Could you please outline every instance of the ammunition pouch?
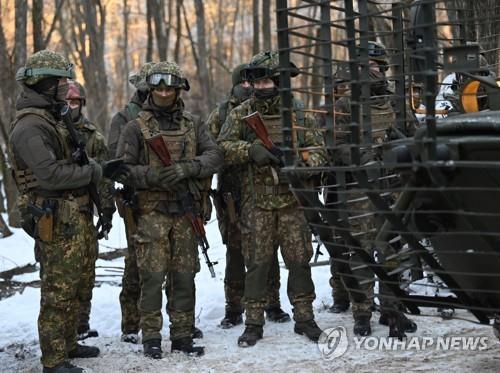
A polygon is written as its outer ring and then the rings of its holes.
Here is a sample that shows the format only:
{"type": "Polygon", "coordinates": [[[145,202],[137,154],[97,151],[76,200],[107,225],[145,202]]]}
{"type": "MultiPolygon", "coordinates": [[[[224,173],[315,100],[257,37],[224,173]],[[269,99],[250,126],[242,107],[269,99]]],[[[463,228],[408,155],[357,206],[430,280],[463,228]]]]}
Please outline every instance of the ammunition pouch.
{"type": "Polygon", "coordinates": [[[28,192],[28,191],[33,189],[39,185],[38,181],[36,177],[30,169],[20,170],[16,170],[12,169],[12,174],[19,192],[23,194],[28,192]]]}

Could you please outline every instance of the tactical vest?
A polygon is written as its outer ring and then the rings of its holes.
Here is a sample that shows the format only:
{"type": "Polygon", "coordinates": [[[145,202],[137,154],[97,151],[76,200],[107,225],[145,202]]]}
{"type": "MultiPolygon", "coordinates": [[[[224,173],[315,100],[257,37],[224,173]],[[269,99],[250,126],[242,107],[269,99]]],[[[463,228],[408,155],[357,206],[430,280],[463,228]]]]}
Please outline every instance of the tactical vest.
{"type": "Polygon", "coordinates": [[[372,104],[370,107],[371,129],[372,133],[372,140],[374,144],[379,145],[383,143],[386,139],[387,131],[392,128],[395,127],[396,117],[395,113],[389,101],[384,102],[379,104],[372,104]]]}
{"type": "MultiPolygon", "coordinates": [[[[35,115],[41,118],[45,121],[49,123],[54,130],[54,135],[58,142],[63,154],[63,159],[71,159],[72,150],[70,149],[68,141],[68,132],[64,125],[53,117],[47,110],[38,108],[25,108],[17,112],[14,120],[11,124],[10,129],[11,133],[20,120],[28,115],[35,115]]],[[[16,184],[21,194],[27,193],[31,190],[39,186],[38,181],[32,170],[28,168],[21,170],[15,158],[12,146],[12,144],[9,144],[9,151],[11,155],[13,174],[16,184]]]]}
{"type": "MultiPolygon", "coordinates": [[[[281,114],[269,115],[265,115],[261,114],[261,116],[268,132],[270,139],[276,144],[283,144],[284,140],[282,127],[281,120],[281,114]]],[[[305,123],[305,115],[303,111],[304,105],[301,100],[293,99],[293,105],[294,109],[293,114],[293,128],[298,126],[303,128],[305,123]]],[[[294,146],[301,146],[304,141],[304,131],[294,128],[292,132],[294,146]]]]}
{"type": "MultiPolygon", "coordinates": [[[[148,165],[152,167],[166,167],[163,163],[145,141],[157,135],[161,135],[171,156],[172,162],[193,160],[196,155],[196,147],[197,141],[194,121],[191,115],[184,112],[179,129],[171,130],[160,130],[158,122],[152,113],[147,111],[141,111],[136,119],[139,125],[143,138],[145,159],[148,165]]],[[[157,189],[152,189],[147,191],[138,191],[137,193],[141,210],[145,213],[153,210],[160,201],[178,201],[178,195],[174,192],[157,189]]]]}

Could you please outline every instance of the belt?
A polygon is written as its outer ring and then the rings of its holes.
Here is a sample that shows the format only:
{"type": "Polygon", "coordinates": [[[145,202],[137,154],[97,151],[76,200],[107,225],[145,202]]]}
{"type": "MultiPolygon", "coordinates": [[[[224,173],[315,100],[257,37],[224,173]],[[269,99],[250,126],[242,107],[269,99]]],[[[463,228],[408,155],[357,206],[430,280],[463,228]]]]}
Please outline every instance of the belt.
{"type": "Polygon", "coordinates": [[[143,203],[161,201],[177,201],[179,200],[178,196],[176,192],[166,191],[137,191],[138,203],[140,207],[143,203]]]}
{"type": "Polygon", "coordinates": [[[35,195],[34,198],[33,203],[39,206],[43,206],[43,202],[48,199],[53,200],[61,201],[64,200],[72,200],[76,202],[80,206],[84,206],[89,204],[90,202],[90,198],[88,194],[83,195],[79,196],[75,196],[68,192],[60,196],[56,197],[46,197],[38,195],[35,195]]]}

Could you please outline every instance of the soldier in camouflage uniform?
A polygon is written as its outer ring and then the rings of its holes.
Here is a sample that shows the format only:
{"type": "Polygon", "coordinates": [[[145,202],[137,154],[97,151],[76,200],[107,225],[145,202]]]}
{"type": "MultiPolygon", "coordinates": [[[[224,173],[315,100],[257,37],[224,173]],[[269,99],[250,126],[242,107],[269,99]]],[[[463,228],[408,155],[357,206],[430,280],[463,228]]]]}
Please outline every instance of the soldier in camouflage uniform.
{"type": "Polygon", "coordinates": [[[205,352],[203,347],[193,345],[192,331],[194,323],[195,289],[194,280],[196,272],[200,269],[196,239],[186,209],[193,207],[199,211],[201,197],[199,189],[200,179],[209,177],[218,170],[223,161],[223,152],[216,144],[207,127],[184,109],[184,103],[180,96],[181,89],[189,90],[189,85],[178,65],[173,62],[159,62],[149,70],[146,80],[150,90],[139,116],[125,126],[119,141],[117,153],[130,167],[130,176],[127,181],[136,191],[138,201],[137,232],[134,236],[141,286],[139,305],[141,330],[145,356],[157,359],[162,357],[161,342],[162,314],[162,285],[167,278],[167,310],[171,323],[170,328],[171,350],[199,356],[205,352]],[[173,164],[167,167],[145,141],[156,135],[160,135],[169,150],[173,164]]]}
{"type": "MultiPolygon", "coordinates": [[[[289,299],[293,306],[294,329],[297,334],[304,334],[313,341],[318,341],[321,331],[314,320],[312,302],[316,298],[309,264],[312,254],[311,233],[284,176],[280,171],[280,160],[267,150],[245,122],[244,117],[256,111],[260,113],[273,141],[278,144],[283,142],[281,126],[279,87],[278,52],[264,52],[253,57],[249,65],[242,72],[254,86],[254,96],[232,110],[222,128],[218,140],[225,151],[225,160],[227,165],[241,165],[242,171],[241,223],[242,247],[247,272],[245,281],[244,302],[246,316],[244,333],[238,338],[238,345],[243,347],[255,345],[263,336],[264,314],[266,299],[267,280],[274,252],[280,247],[286,265],[289,270],[288,289],[289,299]]],[[[309,129],[298,134],[298,147],[318,146],[323,144],[321,136],[314,128],[314,121],[309,116],[304,116],[302,126],[309,129]]],[[[310,154],[303,164],[309,166],[319,166],[325,162],[325,154],[318,150],[310,154]]]]}
{"type": "MultiPolygon", "coordinates": [[[[77,131],[86,145],[86,149],[88,156],[101,163],[108,159],[108,152],[104,136],[99,132],[94,124],[90,122],[82,112],[82,110],[86,103],[86,97],[84,89],[82,85],[74,81],[70,81],[66,100],[70,108],[70,115],[77,131]]],[[[94,264],[91,272],[85,274],[82,286],[86,295],[80,304],[79,317],[79,321],[77,329],[79,340],[98,336],[98,332],[94,329],[90,329],[89,320],[91,309],[91,304],[92,292],[95,281],[95,263],[97,259],[98,251],[98,243],[96,238],[94,245],[94,249],[85,254],[94,264]]],[[[101,206],[105,217],[108,222],[112,222],[112,216],[115,210],[112,197],[113,187],[113,182],[109,179],[103,178],[98,186],[99,194],[101,198],[101,206]]]]}
{"type": "MultiPolygon", "coordinates": [[[[136,224],[134,216],[134,192],[132,188],[126,188],[116,194],[116,202],[120,216],[124,219],[124,223],[127,242],[127,252],[125,258],[125,264],[124,273],[122,279],[122,289],[119,296],[122,315],[121,329],[122,333],[121,340],[130,343],[138,343],[139,322],[140,318],[138,307],[138,303],[140,294],[139,271],[138,273],[136,254],[132,237],[135,231],[136,224]]],[[[145,80],[148,70],[155,64],[152,62],[147,62],[141,68],[138,74],[134,74],[129,78],[129,82],[136,88],[136,91],[125,108],[115,114],[111,121],[108,143],[109,154],[111,158],[115,157],[118,143],[120,135],[126,124],[135,119],[141,110],[142,106],[148,95],[148,88],[145,80]]]]}
{"type": "MultiPolygon", "coordinates": [[[[225,316],[221,323],[221,327],[225,329],[241,324],[243,321],[242,317],[243,309],[241,302],[244,293],[245,273],[244,259],[241,248],[241,234],[239,226],[239,221],[241,209],[241,165],[226,166],[218,175],[217,193],[214,199],[219,227],[223,242],[226,246],[226,265],[224,283],[226,306],[225,316]]],[[[209,116],[207,123],[212,134],[216,138],[219,134],[222,126],[232,109],[251,97],[252,89],[250,82],[242,80],[240,72],[248,64],[241,64],[234,69],[232,75],[232,82],[233,86],[228,100],[220,104],[209,116]]],[[[290,321],[290,316],[281,309],[279,297],[280,279],[279,265],[276,251],[273,257],[268,280],[268,304],[266,308],[267,319],[276,322],[285,322],[290,321]]]]}
{"type": "MultiPolygon", "coordinates": [[[[374,146],[372,151],[366,150],[362,156],[362,162],[366,163],[379,157],[382,143],[386,140],[388,132],[395,126],[396,116],[390,100],[388,89],[388,82],[385,75],[388,65],[388,59],[385,48],[382,44],[371,41],[368,42],[370,88],[371,95],[370,102],[370,115],[372,142],[374,146]]],[[[373,206],[364,193],[354,192],[346,194],[345,208],[353,211],[342,219],[349,219],[352,231],[361,244],[361,248],[373,256],[374,243],[380,223],[373,211],[373,206]]],[[[354,334],[363,336],[370,335],[371,331],[370,321],[373,307],[373,281],[360,285],[361,293],[356,293],[352,289],[348,289],[352,304],[352,311],[354,319],[354,334]]],[[[337,129],[337,144],[339,148],[336,158],[337,164],[346,166],[351,164],[349,146],[353,143],[350,139],[350,101],[349,93],[335,102],[335,125],[337,129]]],[[[354,276],[358,281],[373,280],[373,272],[365,266],[352,271],[354,276]]],[[[357,267],[364,263],[356,253],[350,256],[351,267],[357,267]]],[[[347,172],[345,178],[347,183],[354,182],[354,177],[347,172]]],[[[414,329],[414,323],[407,319],[408,323],[407,331],[414,329]]],[[[385,319],[381,317],[381,324],[385,319]]],[[[362,126],[361,133],[365,131],[362,126]]]]}
{"type": "Polygon", "coordinates": [[[99,348],[77,344],[77,333],[78,313],[81,302],[89,301],[89,293],[82,284],[90,282],[89,276],[94,270],[96,231],[93,225],[93,210],[86,187],[92,182],[98,184],[102,175],[101,166],[93,160],[87,165],[80,166],[72,161],[72,154],[75,150],[69,139],[68,132],[60,117],[61,107],[66,104],[65,99],[68,88],[67,78],[73,77],[71,66],[62,55],[44,49],[27,58],[26,65],[17,72],[16,79],[21,82],[22,90],[16,103],[16,117],[11,126],[9,149],[17,185],[20,192],[18,201],[23,218],[23,227],[36,239],[40,249],[41,300],[38,326],[43,368],[43,372],[68,372],[75,373],[84,371],[69,363],[67,359],[82,357],[96,357],[99,353],[99,348]]]}

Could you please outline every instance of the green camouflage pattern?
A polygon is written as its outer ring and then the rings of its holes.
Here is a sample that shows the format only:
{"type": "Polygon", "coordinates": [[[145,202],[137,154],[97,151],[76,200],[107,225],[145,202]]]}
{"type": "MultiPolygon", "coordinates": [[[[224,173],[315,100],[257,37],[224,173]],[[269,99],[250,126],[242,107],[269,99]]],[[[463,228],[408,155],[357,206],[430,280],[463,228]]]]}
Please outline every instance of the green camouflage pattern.
{"type": "Polygon", "coordinates": [[[266,285],[273,257],[276,253],[279,245],[286,266],[289,272],[287,291],[290,302],[293,306],[293,316],[295,321],[307,321],[314,318],[312,303],[315,298],[314,285],[311,278],[311,270],[309,264],[312,254],[311,234],[308,229],[304,215],[298,208],[296,203],[279,209],[271,210],[262,209],[254,204],[248,199],[243,202],[241,221],[242,248],[247,270],[243,303],[245,307],[247,325],[264,325],[264,311],[267,302],[266,285]]]}
{"type": "Polygon", "coordinates": [[[141,67],[138,73],[133,74],[129,77],[129,81],[136,89],[141,90],[146,90],[149,88],[148,87],[146,83],[146,78],[149,74],[150,69],[155,65],[155,62],[145,62],[141,67]]]}
{"type": "MultiPolygon", "coordinates": [[[[250,61],[249,65],[254,66],[266,67],[267,69],[277,70],[279,66],[279,53],[276,51],[263,51],[253,56],[250,61]]],[[[276,74],[279,75],[279,71],[276,71],[276,74]]]]}
{"type": "MultiPolygon", "coordinates": [[[[278,195],[266,195],[254,193],[256,186],[276,186],[275,174],[279,172],[279,167],[274,165],[274,174],[271,166],[259,167],[250,162],[248,151],[252,144],[261,143],[253,132],[242,118],[257,110],[262,115],[274,115],[279,114],[280,98],[277,97],[271,101],[262,102],[252,98],[247,100],[230,112],[218,138],[218,143],[225,149],[225,161],[227,165],[240,165],[243,170],[242,175],[242,195],[244,199],[252,196],[256,205],[264,209],[279,209],[296,203],[292,192],[283,193],[278,195]]],[[[325,164],[326,158],[321,134],[317,131],[315,121],[309,116],[305,114],[303,126],[309,130],[300,133],[298,137],[302,139],[299,143],[299,147],[317,147],[311,151],[306,166],[315,167],[325,164]]]]}
{"type": "Polygon", "coordinates": [[[154,63],[148,70],[147,76],[157,73],[162,73],[171,74],[176,76],[180,78],[184,78],[184,76],[183,72],[177,63],[176,63],[172,61],[162,61],[160,62],[154,63]]]}
{"type": "Polygon", "coordinates": [[[79,309],[81,304],[90,304],[92,293],[87,291],[93,287],[95,275],[95,263],[97,252],[96,244],[97,239],[92,216],[89,212],[82,213],[80,207],[75,201],[65,200],[60,202],[53,232],[53,240],[49,242],[39,241],[40,248],[41,280],[41,296],[40,311],[38,322],[40,345],[42,352],[42,364],[46,367],[52,367],[66,360],[67,353],[75,348],[77,342],[76,335],[79,309]]]}
{"type": "MultiPolygon", "coordinates": [[[[76,130],[85,142],[88,156],[94,159],[98,162],[105,162],[108,158],[108,152],[105,138],[89,120],[82,114],[79,120],[75,125],[76,130]]],[[[91,309],[91,304],[92,292],[95,281],[95,276],[90,279],[90,276],[86,276],[90,280],[85,282],[82,291],[88,293],[84,301],[80,303],[78,327],[78,330],[85,331],[89,329],[89,321],[91,309]]],[[[98,190],[103,210],[115,211],[115,207],[113,197],[114,183],[111,179],[102,178],[98,186],[98,190]]],[[[93,256],[94,266],[97,259],[98,249],[98,242],[96,237],[95,244],[95,255],[93,256]]]]}
{"type": "Polygon", "coordinates": [[[342,280],[342,277],[339,271],[338,266],[338,262],[331,260],[330,268],[331,276],[329,282],[332,289],[332,296],[334,303],[340,303],[349,301],[349,294],[342,280]]]}
{"type": "MultiPolygon", "coordinates": [[[[245,265],[241,247],[241,234],[239,224],[239,211],[236,211],[235,221],[231,221],[228,211],[227,199],[232,198],[236,199],[235,204],[237,208],[240,203],[241,191],[241,170],[239,166],[228,166],[218,173],[218,178],[217,195],[214,200],[219,228],[223,241],[226,246],[226,266],[225,271],[224,286],[226,302],[226,312],[232,312],[239,313],[244,311],[241,302],[244,293],[245,273],[245,265]]],[[[267,307],[280,307],[279,291],[280,287],[280,279],[278,256],[274,254],[271,266],[272,270],[269,273],[267,285],[267,307]]],[[[218,107],[211,112],[206,124],[215,139],[219,135],[222,125],[220,117],[220,108],[218,107]]],[[[231,96],[227,103],[226,109],[228,113],[241,103],[236,97],[231,96]]]]}
{"type": "MultiPolygon", "coordinates": [[[[25,64],[25,69],[32,68],[49,68],[56,69],[67,70],[69,64],[66,58],[62,55],[58,53],[48,50],[41,50],[28,57],[25,64]]],[[[33,85],[37,83],[43,79],[49,77],[46,75],[39,75],[35,76],[32,76],[25,79],[24,83],[28,85],[33,85]]]]}
{"type": "Polygon", "coordinates": [[[241,71],[248,66],[247,65],[246,63],[242,63],[244,64],[240,64],[235,67],[232,72],[232,85],[233,87],[243,82],[243,81],[241,78],[241,71]]]}
{"type": "Polygon", "coordinates": [[[139,302],[139,309],[141,314],[140,323],[143,339],[143,343],[152,339],[161,339],[161,332],[163,321],[161,313],[162,301],[162,285],[166,278],[168,286],[166,293],[168,298],[167,311],[170,321],[170,339],[174,340],[191,335],[194,318],[195,294],[194,279],[195,275],[200,269],[197,243],[189,219],[184,216],[176,217],[155,211],[145,214],[141,214],[138,219],[137,233],[134,237],[137,257],[137,262],[140,274],[142,290],[139,302]]]}

